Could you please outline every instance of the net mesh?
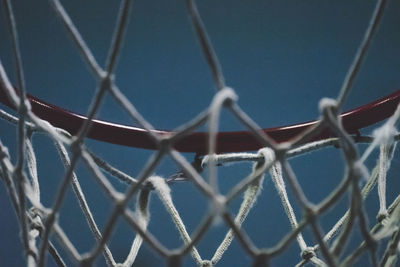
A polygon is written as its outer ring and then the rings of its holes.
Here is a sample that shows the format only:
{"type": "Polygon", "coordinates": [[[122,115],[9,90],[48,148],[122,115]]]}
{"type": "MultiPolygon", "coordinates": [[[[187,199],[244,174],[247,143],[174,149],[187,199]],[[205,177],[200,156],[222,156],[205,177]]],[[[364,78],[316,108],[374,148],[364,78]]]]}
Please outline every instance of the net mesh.
{"type": "Polygon", "coordinates": [[[370,136],[349,136],[342,127],[338,114],[351,88],[384,9],[386,1],[378,1],[367,30],[347,74],[337,99],[321,99],[320,104],[320,123],[288,142],[279,145],[263,133],[260,128],[240,107],[234,90],[226,86],[224,77],[194,2],[190,0],[186,1],[187,8],[217,89],[209,109],[177,129],[169,136],[158,135],[152,126],[123,94],[116,84],[114,74],[130,14],[131,1],[122,1],[108,58],[104,68],[99,64],[61,3],[56,0],[50,1],[54,11],[60,19],[82,57],[99,83],[87,115],[88,119],[75,137],[62,129],[56,128],[34,115],[26,98],[22,62],[19,50],[17,29],[10,0],[3,3],[11,33],[17,73],[18,95],[14,90],[4,68],[0,64],[0,80],[10,100],[19,108],[15,116],[0,109],[1,118],[17,127],[18,152],[15,159],[11,158],[6,145],[0,139],[0,174],[20,224],[21,239],[28,266],[45,266],[48,252],[58,266],[66,266],[66,255],[76,264],[91,265],[101,254],[108,266],[130,266],[134,264],[141,247],[145,243],[170,266],[179,266],[188,253],[198,266],[215,266],[236,238],[255,266],[267,266],[272,259],[280,256],[292,244],[296,242],[301,251],[298,266],[309,263],[319,266],[349,266],[355,263],[360,256],[369,257],[371,265],[394,266],[400,251],[400,194],[390,204],[386,203],[386,178],[399,136],[395,127],[400,115],[400,109],[370,136]],[[134,178],[114,167],[89,150],[85,144],[85,136],[106,92],[126,111],[137,124],[146,129],[159,148],[147,161],[139,175],[134,178]],[[344,159],[345,167],[342,181],[319,204],[312,203],[306,196],[288,160],[330,146],[339,147],[344,159]],[[257,246],[241,226],[260,195],[265,176],[269,173],[292,228],[276,245],[269,247],[257,246]],[[53,141],[65,168],[65,174],[56,192],[56,200],[50,205],[45,205],[41,199],[37,163],[32,138],[34,134],[44,135],[53,141]],[[216,154],[216,137],[219,125],[219,117],[222,109],[231,112],[266,147],[255,153],[216,154]],[[78,250],[59,224],[59,211],[71,186],[96,244],[86,254],[78,250]],[[174,202],[170,187],[176,182],[182,180],[190,182],[206,197],[209,204],[209,211],[193,232],[189,233],[174,202]],[[113,203],[113,209],[101,230],[86,199],[75,170],[80,159],[91,172],[93,178],[113,203]],[[149,202],[152,192],[160,199],[184,243],[177,249],[168,249],[147,229],[150,219],[149,202]],[[173,143],[205,124],[209,127],[208,155],[197,159],[197,164],[192,164],[180,153],[173,149],[173,143]],[[223,195],[218,188],[218,165],[251,161],[253,165],[251,172],[223,195]],[[120,263],[114,258],[109,242],[119,219],[123,219],[136,233],[128,254],[120,263]],[[205,259],[196,246],[213,225],[217,219],[230,228],[211,258],[205,259]],[[350,195],[348,209],[325,234],[320,225],[320,217],[338,203],[344,194],[350,195]],[[364,200],[376,186],[379,198],[379,208],[376,224],[371,227],[368,223],[364,200]],[[152,176],[153,172],[165,156],[169,156],[183,172],[170,177],[152,176]],[[338,137],[306,143],[324,127],[329,127],[338,137]],[[345,247],[350,241],[353,228],[359,228],[363,239],[349,251],[345,247]],[[127,191],[121,192],[111,183],[106,173],[128,184],[127,191]],[[366,160],[379,148],[379,154],[376,166],[369,170],[365,165],[366,160]],[[239,210],[235,213],[230,211],[229,205],[243,194],[239,210]],[[368,143],[367,149],[360,155],[355,143],[368,143]],[[312,231],[313,241],[307,240],[303,233],[307,227],[312,231]],[[133,210],[127,203],[136,196],[136,206],[133,210]],[[287,186],[293,194],[292,200],[288,195],[287,186]],[[205,178],[200,175],[203,169],[207,170],[205,178]],[[300,207],[297,213],[293,203],[300,207]]]}

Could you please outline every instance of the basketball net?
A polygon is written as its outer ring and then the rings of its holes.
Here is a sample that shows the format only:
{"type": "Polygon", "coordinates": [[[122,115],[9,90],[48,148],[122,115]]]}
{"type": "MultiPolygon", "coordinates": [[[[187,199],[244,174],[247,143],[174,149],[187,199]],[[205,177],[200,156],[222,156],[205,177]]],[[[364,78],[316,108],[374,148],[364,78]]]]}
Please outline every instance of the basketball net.
{"type": "Polygon", "coordinates": [[[65,27],[77,49],[99,83],[87,115],[88,119],[75,136],[40,119],[31,111],[29,102],[26,98],[22,62],[19,51],[17,28],[10,1],[3,1],[10,29],[17,69],[17,93],[14,88],[5,69],[0,64],[0,81],[9,99],[18,110],[14,115],[0,109],[1,118],[9,122],[17,128],[18,152],[16,158],[11,158],[6,144],[0,140],[0,173],[19,222],[21,240],[28,266],[45,266],[48,254],[60,266],[66,266],[65,256],[78,265],[91,265],[101,254],[108,266],[132,266],[144,243],[156,254],[164,258],[168,266],[180,266],[184,256],[190,254],[197,266],[215,266],[222,258],[235,238],[251,259],[254,266],[266,266],[295,242],[300,249],[299,266],[309,263],[318,266],[351,266],[361,257],[367,257],[374,266],[394,266],[399,255],[400,227],[400,194],[390,203],[386,203],[386,178],[399,136],[395,127],[400,115],[399,109],[369,136],[350,136],[343,128],[339,115],[375,30],[382,15],[386,1],[378,1],[363,40],[346,77],[337,99],[322,99],[319,104],[321,114],[319,123],[291,140],[279,144],[259,130],[259,126],[240,108],[235,91],[227,86],[217,59],[193,1],[187,0],[186,5],[217,88],[208,110],[176,130],[171,136],[159,135],[123,94],[114,80],[114,71],[129,17],[131,1],[122,1],[114,36],[106,66],[101,67],[66,11],[58,0],[50,1],[55,12],[65,27]],[[85,138],[106,92],[146,131],[159,148],[149,159],[137,177],[132,177],[108,163],[89,150],[85,144],[85,138]],[[345,167],[343,177],[338,186],[319,203],[312,203],[305,194],[289,162],[290,158],[323,149],[331,146],[337,146],[343,155],[345,167]],[[267,176],[272,180],[292,229],[273,247],[257,247],[242,226],[260,195],[267,176]],[[38,175],[35,151],[40,150],[32,142],[33,135],[44,135],[53,142],[65,167],[65,175],[57,189],[56,198],[51,205],[43,204],[40,192],[41,184],[46,182],[38,175]],[[221,109],[231,112],[265,147],[254,153],[239,153],[217,154],[216,143],[221,109]],[[194,232],[189,232],[174,202],[170,187],[179,180],[190,182],[206,197],[210,208],[194,232]],[[89,252],[80,252],[60,225],[60,209],[71,186],[96,244],[89,252]],[[100,229],[75,172],[78,160],[82,160],[90,171],[93,178],[113,203],[113,208],[104,227],[100,229]],[[163,203],[182,241],[182,245],[177,249],[166,248],[148,229],[151,211],[149,204],[150,197],[156,197],[163,203]],[[174,148],[174,143],[205,124],[208,128],[208,154],[197,159],[197,164],[192,164],[174,148]],[[136,234],[125,260],[121,262],[115,261],[109,241],[119,218],[125,220],[136,234]],[[218,166],[243,162],[253,163],[252,171],[240,180],[228,193],[222,194],[218,187],[218,166]],[[212,257],[205,259],[196,246],[217,220],[226,225],[229,229],[212,257]],[[346,193],[350,199],[347,210],[328,231],[322,231],[320,224],[320,217],[339,202],[346,193]],[[364,207],[364,199],[376,189],[379,196],[379,209],[376,222],[369,225],[364,207]],[[170,177],[151,176],[165,155],[171,157],[182,172],[170,177]],[[323,127],[328,128],[337,136],[308,143],[323,127]],[[359,228],[363,240],[349,250],[347,246],[351,241],[351,233],[354,228],[359,228]],[[110,175],[126,183],[127,187],[125,192],[118,191],[109,180],[110,175]],[[374,169],[368,169],[364,162],[379,149],[379,155],[374,169]],[[234,213],[227,206],[243,195],[239,210],[234,213]],[[307,240],[303,234],[305,228],[311,229],[315,241],[307,240]],[[368,143],[367,149],[360,155],[356,143],[368,143]],[[127,205],[132,198],[137,198],[134,210],[127,205]],[[301,215],[293,209],[293,202],[300,207],[301,215]],[[288,188],[294,197],[289,197],[288,188]],[[199,172],[204,169],[205,177],[199,172]]]}

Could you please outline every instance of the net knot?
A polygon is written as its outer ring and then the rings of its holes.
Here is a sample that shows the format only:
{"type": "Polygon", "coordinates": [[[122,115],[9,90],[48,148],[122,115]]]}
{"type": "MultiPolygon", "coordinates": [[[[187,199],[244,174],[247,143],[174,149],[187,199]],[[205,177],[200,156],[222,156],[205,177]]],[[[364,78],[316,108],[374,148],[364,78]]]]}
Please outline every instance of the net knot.
{"type": "Polygon", "coordinates": [[[221,106],[225,106],[226,107],[231,105],[238,100],[238,96],[237,95],[233,89],[229,87],[225,87],[222,89],[215,95],[210,107],[210,109],[213,113],[214,112],[219,110],[221,106]]]}
{"type": "Polygon", "coordinates": [[[302,260],[303,259],[307,261],[316,256],[315,252],[314,251],[313,247],[308,247],[304,249],[301,253],[302,260]]]}
{"type": "Polygon", "coordinates": [[[42,221],[41,217],[40,210],[35,207],[31,207],[29,211],[29,214],[31,218],[30,223],[30,228],[33,229],[37,230],[40,234],[41,233],[44,227],[42,221]]]}
{"type": "Polygon", "coordinates": [[[378,219],[376,220],[380,223],[383,223],[385,219],[387,219],[389,216],[390,215],[386,212],[379,212],[376,218],[378,219]]]}
{"type": "Polygon", "coordinates": [[[100,81],[101,86],[107,88],[107,91],[110,88],[113,83],[115,79],[115,75],[112,73],[108,72],[104,72],[101,74],[100,81]]]}
{"type": "Polygon", "coordinates": [[[79,138],[73,137],[73,141],[71,142],[70,149],[73,154],[80,155],[82,152],[82,142],[79,138]]]}
{"type": "Polygon", "coordinates": [[[329,98],[322,98],[319,102],[319,108],[320,112],[326,116],[326,112],[328,111],[332,111],[336,116],[337,112],[337,101],[333,99],[329,98]]]}
{"type": "Polygon", "coordinates": [[[376,140],[377,138],[378,143],[383,144],[392,144],[394,140],[395,135],[398,133],[396,129],[393,125],[389,124],[386,124],[381,127],[375,130],[374,129],[373,135],[376,140]]]}
{"type": "Polygon", "coordinates": [[[212,210],[215,215],[219,215],[224,213],[226,209],[226,199],[225,197],[221,195],[218,195],[214,197],[212,203],[212,210]]]}
{"type": "Polygon", "coordinates": [[[212,261],[208,260],[203,260],[201,263],[201,267],[212,267],[213,266],[212,261]]]}
{"type": "Polygon", "coordinates": [[[233,89],[229,87],[224,87],[220,92],[220,94],[223,100],[223,105],[226,106],[230,106],[232,103],[237,101],[238,100],[238,96],[237,95],[233,89]]]}

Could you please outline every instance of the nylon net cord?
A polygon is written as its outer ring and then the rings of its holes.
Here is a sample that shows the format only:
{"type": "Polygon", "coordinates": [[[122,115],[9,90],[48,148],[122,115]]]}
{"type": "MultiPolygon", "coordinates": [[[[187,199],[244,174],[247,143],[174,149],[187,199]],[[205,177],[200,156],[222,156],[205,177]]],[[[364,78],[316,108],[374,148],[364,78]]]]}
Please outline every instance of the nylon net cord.
{"type": "Polygon", "coordinates": [[[48,252],[59,266],[66,266],[64,260],[54,244],[58,244],[76,264],[91,265],[101,253],[108,266],[132,266],[144,242],[165,259],[168,266],[179,266],[184,256],[189,253],[198,266],[213,266],[218,263],[235,237],[253,260],[254,266],[266,266],[272,258],[279,256],[291,243],[296,242],[302,251],[298,266],[310,263],[316,266],[326,266],[351,265],[366,250],[373,266],[394,266],[399,254],[400,228],[400,195],[389,206],[386,202],[386,176],[399,136],[395,127],[400,115],[400,109],[369,137],[361,135],[357,141],[369,143],[369,147],[359,157],[355,142],[343,129],[337,115],[350,90],[385,7],[386,1],[378,1],[368,27],[337,99],[322,99],[320,103],[321,119],[319,124],[291,141],[283,144],[278,144],[260,131],[258,126],[240,107],[234,90],[226,86],[223,73],[194,2],[190,0],[186,1],[188,11],[216,86],[217,90],[208,110],[182,126],[170,137],[160,136],[153,132],[153,128],[126,97],[115,82],[115,71],[130,15],[131,1],[121,1],[118,19],[105,66],[101,67],[66,11],[58,0],[50,1],[53,9],[61,21],[83,59],[98,82],[98,86],[87,114],[88,119],[77,135],[73,136],[36,117],[30,110],[29,102],[24,98],[25,88],[22,61],[19,50],[17,27],[10,0],[4,0],[4,4],[10,29],[20,93],[15,93],[5,69],[0,63],[0,80],[9,98],[18,109],[16,117],[1,109],[0,117],[18,127],[18,153],[16,163],[12,163],[7,147],[0,139],[0,172],[20,224],[22,242],[28,266],[45,266],[48,252]],[[85,146],[84,138],[107,92],[130,116],[138,125],[147,130],[159,147],[148,160],[136,179],[115,168],[97,156],[85,146]],[[301,155],[333,145],[340,146],[345,160],[346,168],[341,183],[319,204],[312,204],[305,195],[288,161],[292,157],[301,155]],[[264,179],[269,172],[292,228],[274,247],[257,247],[241,227],[261,192],[264,179]],[[208,200],[210,209],[193,233],[189,233],[174,203],[168,179],[151,175],[163,157],[169,155],[183,171],[186,177],[208,200]],[[34,147],[31,140],[33,134],[44,134],[53,141],[65,169],[65,175],[58,189],[54,203],[48,208],[41,203],[40,184],[34,147]],[[228,110],[266,146],[257,153],[235,153],[218,155],[214,153],[221,109],[228,110]],[[71,186],[90,230],[97,243],[88,253],[79,252],[59,224],[58,217],[67,189],[71,186]],[[103,229],[99,228],[88,204],[75,171],[78,159],[83,161],[100,187],[115,205],[103,229]],[[173,250],[166,248],[147,228],[150,218],[149,201],[153,191],[160,199],[176,227],[183,242],[182,246],[173,250]],[[204,122],[208,125],[209,141],[208,148],[209,154],[202,159],[202,167],[208,169],[207,180],[179,153],[173,149],[173,143],[186,134],[200,127],[204,122]],[[217,165],[243,161],[253,162],[252,172],[223,196],[219,191],[217,165]],[[137,232],[125,261],[117,263],[108,245],[118,218],[122,218],[137,232]],[[202,257],[196,246],[218,217],[230,229],[209,261],[202,257]],[[322,233],[318,217],[337,203],[347,191],[351,196],[349,208],[326,235],[322,233]],[[369,228],[362,202],[377,184],[380,206],[377,225],[369,228]],[[363,242],[343,259],[343,249],[350,239],[351,229],[357,226],[361,230],[363,242]],[[297,146],[302,141],[307,140],[320,130],[320,125],[328,126],[338,137],[297,146]],[[379,160],[370,174],[364,163],[374,149],[380,149],[379,160]],[[105,172],[128,184],[127,192],[119,192],[106,177],[105,172]],[[244,198],[236,215],[230,212],[227,206],[242,193],[244,198]],[[301,235],[305,227],[310,227],[317,243],[312,245],[301,235]],[[292,206],[294,200],[303,210],[303,218],[296,215],[292,206]],[[127,204],[133,197],[137,197],[135,210],[131,210],[127,204]],[[378,253],[376,244],[386,242],[386,251],[378,253]],[[289,200],[287,189],[291,190],[296,199],[289,200]],[[365,181],[364,186],[360,187],[361,181],[365,181]]]}

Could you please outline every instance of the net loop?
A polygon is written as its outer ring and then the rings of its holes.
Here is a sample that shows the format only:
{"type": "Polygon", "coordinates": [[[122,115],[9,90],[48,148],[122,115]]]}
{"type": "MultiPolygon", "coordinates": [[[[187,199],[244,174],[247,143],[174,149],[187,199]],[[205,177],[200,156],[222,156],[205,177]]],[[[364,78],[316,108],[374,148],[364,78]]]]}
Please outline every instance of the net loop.
{"type": "Polygon", "coordinates": [[[322,98],[319,102],[319,109],[320,113],[325,114],[329,109],[336,117],[338,112],[337,106],[338,108],[338,104],[336,100],[335,99],[327,98],[322,98]]]}
{"type": "Polygon", "coordinates": [[[327,123],[329,127],[338,137],[346,159],[348,161],[348,165],[352,168],[352,164],[358,159],[358,154],[353,140],[352,139],[343,128],[342,124],[339,117],[337,115],[337,104],[336,100],[327,98],[323,98],[320,102],[320,109],[322,113],[323,118],[323,122],[327,123]]]}
{"type": "Polygon", "coordinates": [[[260,149],[257,154],[257,155],[262,157],[262,161],[258,162],[257,161],[253,168],[264,168],[269,164],[273,163],[275,160],[275,151],[270,148],[266,147],[261,149],[260,149]]]}
{"type": "MultiPolygon", "coordinates": [[[[233,103],[231,102],[237,101],[238,97],[232,88],[224,87],[222,90],[218,91],[214,97],[210,106],[210,113],[208,125],[209,132],[208,151],[208,155],[215,154],[216,146],[216,137],[218,130],[220,112],[222,107],[226,104],[233,103]]],[[[209,169],[209,177],[211,185],[216,189],[215,181],[214,164],[212,164],[209,169]]]]}

